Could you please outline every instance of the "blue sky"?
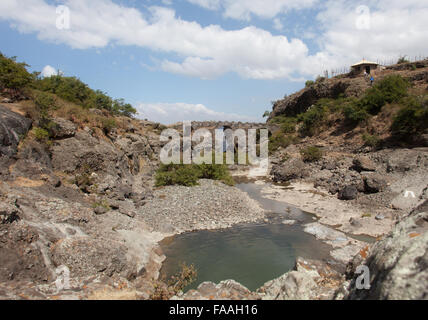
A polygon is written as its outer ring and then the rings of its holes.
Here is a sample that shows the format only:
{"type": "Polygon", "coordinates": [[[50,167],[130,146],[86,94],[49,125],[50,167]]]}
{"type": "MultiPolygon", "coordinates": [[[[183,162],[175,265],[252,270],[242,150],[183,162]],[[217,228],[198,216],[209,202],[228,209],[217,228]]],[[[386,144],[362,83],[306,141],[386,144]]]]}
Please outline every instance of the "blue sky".
{"type": "Polygon", "coordinates": [[[61,70],[68,76],[77,76],[93,88],[102,90],[116,98],[122,98],[136,106],[140,113],[139,117],[166,123],[188,120],[224,120],[261,121],[264,111],[270,109],[272,101],[299,90],[307,79],[312,79],[325,70],[341,68],[364,58],[375,60],[397,59],[400,54],[428,56],[428,37],[425,21],[428,11],[427,1],[410,0],[407,4],[394,0],[363,1],[357,5],[354,1],[286,0],[165,0],[153,1],[71,0],[59,1],[37,0],[0,0],[0,51],[9,56],[15,56],[31,65],[31,70],[44,71],[48,76],[53,69],[61,70]],[[64,11],[56,12],[58,5],[65,5],[70,11],[70,28],[58,29],[56,24],[64,11]]]}

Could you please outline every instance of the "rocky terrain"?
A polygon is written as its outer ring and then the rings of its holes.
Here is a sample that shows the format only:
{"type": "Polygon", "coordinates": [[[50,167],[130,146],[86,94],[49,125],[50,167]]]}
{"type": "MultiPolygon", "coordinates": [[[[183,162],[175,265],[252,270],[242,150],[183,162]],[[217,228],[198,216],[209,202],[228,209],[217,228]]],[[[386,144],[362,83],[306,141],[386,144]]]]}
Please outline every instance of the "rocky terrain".
{"type": "MultiPolygon", "coordinates": [[[[212,180],[201,180],[197,187],[170,186],[156,188],[154,184],[154,175],[159,165],[161,125],[122,116],[112,117],[99,109],[83,109],[87,122],[61,108],[53,112],[47,139],[38,128],[41,121],[32,115],[34,106],[22,97],[13,99],[1,97],[0,111],[0,299],[152,299],[164,257],[157,243],[168,236],[194,230],[226,228],[239,223],[264,220],[265,213],[259,204],[239,189],[212,180]],[[69,290],[58,290],[58,278],[65,273],[70,272],[69,290]]],[[[427,249],[428,149],[425,132],[415,144],[393,145],[388,143],[378,148],[364,146],[360,134],[368,129],[358,126],[349,131],[343,130],[339,122],[334,123],[316,135],[304,137],[274,151],[270,159],[270,176],[258,178],[265,196],[314,214],[318,221],[304,225],[304,230],[332,247],[331,255],[336,264],[299,258],[293,270],[269,282],[254,293],[230,279],[219,284],[205,283],[196,290],[177,294],[174,299],[426,299],[428,292],[427,249]],[[355,286],[358,276],[355,269],[361,265],[368,265],[372,290],[357,290],[355,286]],[[321,150],[324,155],[315,161],[305,161],[300,150],[313,146],[321,150]]],[[[334,98],[340,96],[360,96],[369,86],[363,78],[343,76],[318,83],[276,103],[270,119],[280,115],[294,115],[307,111],[321,98],[334,98]]],[[[414,65],[403,65],[385,70],[379,77],[398,72],[411,80],[423,91],[427,89],[427,60],[414,65]]],[[[246,124],[205,122],[194,124],[193,128],[261,128],[265,124],[246,124]]],[[[388,137],[382,122],[391,122],[391,115],[382,113],[371,120],[369,129],[378,130],[388,142],[388,137]]],[[[270,122],[268,126],[273,135],[280,129],[270,122]]]]}
{"type": "Polygon", "coordinates": [[[106,298],[147,299],[151,296],[164,257],[157,243],[168,236],[191,230],[226,228],[238,223],[256,221],[264,218],[264,211],[245,194],[236,188],[209,180],[203,180],[195,187],[170,186],[162,188],[154,188],[153,175],[159,164],[158,157],[161,146],[159,124],[125,118],[115,119],[121,124],[106,134],[96,127],[83,126],[78,122],[59,117],[53,118],[55,130],[50,141],[39,141],[33,135],[32,120],[26,117],[23,103],[0,104],[1,151],[0,212],[0,298],[7,299],[100,299],[106,298]],[[65,265],[70,271],[70,290],[58,292],[56,282],[65,265]]]}

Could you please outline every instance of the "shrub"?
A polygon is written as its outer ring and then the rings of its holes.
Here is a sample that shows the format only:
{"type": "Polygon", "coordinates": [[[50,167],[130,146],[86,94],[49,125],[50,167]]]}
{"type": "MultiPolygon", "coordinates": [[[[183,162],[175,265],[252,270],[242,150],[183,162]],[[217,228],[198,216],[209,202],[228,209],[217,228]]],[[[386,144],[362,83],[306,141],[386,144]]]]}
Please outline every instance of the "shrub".
{"type": "Polygon", "coordinates": [[[363,109],[369,113],[373,115],[377,114],[381,111],[382,107],[388,103],[399,102],[403,98],[407,96],[407,92],[409,87],[409,82],[400,76],[398,75],[391,75],[386,77],[375,85],[373,88],[369,89],[366,93],[360,100],[357,104],[358,109],[363,109]]]}
{"type": "Polygon", "coordinates": [[[189,165],[179,164],[162,164],[156,173],[155,179],[156,181],[156,186],[178,185],[189,186],[193,186],[197,185],[199,179],[208,179],[221,181],[228,185],[233,185],[234,183],[226,165],[210,164],[212,165],[204,164],[199,165],[193,164],[189,165]]]}
{"type": "Polygon", "coordinates": [[[374,135],[371,135],[366,133],[364,134],[363,134],[362,138],[364,142],[365,146],[372,147],[372,148],[376,148],[380,145],[381,141],[381,140],[378,136],[374,135]]]}
{"type": "Polygon", "coordinates": [[[276,132],[276,133],[272,135],[269,139],[269,144],[268,149],[269,147],[269,152],[271,153],[279,149],[280,147],[285,148],[293,144],[298,143],[299,139],[294,135],[285,135],[281,132],[276,132]]]}
{"type": "Polygon", "coordinates": [[[39,114],[40,118],[46,118],[49,116],[49,112],[55,109],[56,109],[56,104],[55,100],[52,95],[44,92],[39,92],[35,94],[34,100],[36,108],[39,114]]]}
{"type": "Polygon", "coordinates": [[[306,80],[305,87],[307,88],[312,86],[316,83],[312,80],[308,80],[307,82],[306,80]]]}
{"type": "Polygon", "coordinates": [[[323,153],[321,149],[318,148],[313,146],[310,146],[300,150],[300,152],[304,161],[307,162],[314,162],[319,160],[323,157],[323,153]]]}
{"type": "Polygon", "coordinates": [[[42,128],[37,127],[33,129],[34,134],[35,138],[37,141],[46,143],[49,139],[50,136],[48,131],[42,128]]]}
{"type": "Polygon", "coordinates": [[[423,133],[428,127],[428,100],[422,100],[414,98],[409,98],[406,102],[406,104],[398,113],[394,118],[391,128],[393,135],[403,138],[412,139],[417,135],[423,133]]]}
{"type": "Polygon", "coordinates": [[[308,110],[307,112],[300,115],[299,114],[298,120],[302,122],[302,125],[300,129],[300,132],[305,135],[311,136],[317,133],[319,128],[320,123],[325,119],[326,115],[326,110],[323,106],[317,105],[308,110]]]}
{"type": "Polygon", "coordinates": [[[368,119],[370,117],[369,116],[368,112],[359,105],[357,104],[350,104],[344,107],[344,112],[345,120],[348,124],[352,125],[356,125],[368,119]]]}
{"type": "Polygon", "coordinates": [[[410,88],[410,83],[405,79],[399,75],[391,75],[386,77],[381,81],[375,85],[376,89],[380,90],[383,95],[386,102],[389,103],[397,102],[404,97],[406,97],[409,86],[410,88]]]}
{"type": "Polygon", "coordinates": [[[113,118],[102,118],[101,121],[101,125],[103,130],[105,134],[109,134],[113,129],[117,127],[117,124],[115,119],[113,118]]]}
{"type": "Polygon", "coordinates": [[[292,134],[296,132],[297,119],[295,118],[290,118],[288,117],[284,119],[281,124],[281,131],[286,134],[292,134]]]}

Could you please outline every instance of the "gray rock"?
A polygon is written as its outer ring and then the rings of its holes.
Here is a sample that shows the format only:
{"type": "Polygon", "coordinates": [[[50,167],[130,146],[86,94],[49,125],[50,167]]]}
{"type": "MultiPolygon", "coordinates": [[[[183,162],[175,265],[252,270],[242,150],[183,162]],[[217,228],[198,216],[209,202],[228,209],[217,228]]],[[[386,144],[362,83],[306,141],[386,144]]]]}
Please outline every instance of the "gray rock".
{"type": "Polygon", "coordinates": [[[10,157],[16,154],[18,145],[22,138],[26,135],[32,124],[32,121],[0,105],[0,156],[5,156],[10,157]]]}
{"type": "Polygon", "coordinates": [[[94,209],[94,213],[97,215],[101,215],[105,214],[109,211],[108,208],[107,208],[103,206],[98,206],[94,209]]]}
{"type": "Polygon", "coordinates": [[[428,212],[412,214],[399,223],[391,233],[384,239],[376,243],[368,250],[366,259],[362,258],[361,255],[357,255],[352,263],[348,264],[348,277],[352,278],[345,299],[358,299],[383,300],[387,299],[396,300],[420,300],[428,298],[428,212]],[[370,282],[371,288],[368,290],[358,290],[356,287],[356,279],[361,275],[355,273],[356,268],[361,265],[366,265],[370,271],[370,282]]]}
{"type": "Polygon", "coordinates": [[[352,226],[358,228],[362,227],[362,226],[361,222],[358,219],[352,218],[351,217],[349,221],[352,226]]]}
{"type": "Polygon", "coordinates": [[[381,214],[379,214],[375,216],[375,219],[379,221],[381,221],[385,219],[385,216],[381,214]]]}
{"type": "Polygon", "coordinates": [[[364,188],[366,193],[376,193],[384,191],[387,186],[387,183],[383,176],[379,174],[375,173],[364,173],[363,175],[364,185],[365,183],[365,188],[364,188]]]}
{"type": "Polygon", "coordinates": [[[273,177],[274,182],[286,182],[294,179],[298,179],[303,178],[308,176],[308,171],[307,171],[305,163],[301,160],[297,158],[293,158],[282,165],[277,165],[273,167],[271,173],[273,177]]]}
{"type": "Polygon", "coordinates": [[[73,137],[76,133],[77,127],[73,122],[60,118],[55,118],[52,120],[54,124],[50,130],[50,132],[53,138],[58,139],[68,138],[73,137]]]}
{"type": "Polygon", "coordinates": [[[372,172],[376,171],[376,166],[374,162],[369,158],[365,156],[359,156],[353,160],[353,169],[354,169],[359,172],[368,171],[372,171],[372,172]]]}
{"type": "Polygon", "coordinates": [[[347,186],[341,190],[339,191],[338,198],[341,200],[352,200],[356,199],[358,194],[358,188],[352,185],[351,186],[347,186]]]}
{"type": "Polygon", "coordinates": [[[1,201],[0,204],[0,224],[9,224],[20,219],[19,214],[19,210],[17,206],[10,203],[5,202],[1,201]]]}

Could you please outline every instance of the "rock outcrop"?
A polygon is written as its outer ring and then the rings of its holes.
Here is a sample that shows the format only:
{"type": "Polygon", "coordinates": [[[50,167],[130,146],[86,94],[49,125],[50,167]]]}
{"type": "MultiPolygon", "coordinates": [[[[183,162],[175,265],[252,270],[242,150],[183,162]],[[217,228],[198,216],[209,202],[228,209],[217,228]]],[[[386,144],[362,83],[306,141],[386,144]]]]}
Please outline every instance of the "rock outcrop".
{"type": "Polygon", "coordinates": [[[398,300],[415,300],[428,299],[428,212],[422,212],[420,213],[413,213],[398,224],[392,232],[382,240],[378,242],[369,249],[362,251],[353,261],[348,267],[348,277],[352,278],[346,290],[342,291],[338,294],[339,299],[345,293],[345,299],[360,299],[383,300],[387,299],[398,300]],[[367,266],[370,272],[370,289],[366,290],[361,290],[356,288],[356,282],[360,274],[355,274],[356,268],[361,265],[367,266]]]}
{"type": "Polygon", "coordinates": [[[360,78],[344,78],[340,79],[335,78],[331,79],[326,79],[325,81],[319,82],[307,87],[296,93],[289,96],[282,100],[277,101],[274,105],[273,110],[268,120],[270,120],[279,115],[291,116],[295,116],[306,111],[320,99],[325,98],[336,98],[340,95],[349,96],[359,96],[370,86],[367,82],[360,78]]]}
{"type": "Polygon", "coordinates": [[[26,135],[32,124],[32,121],[0,105],[0,157],[10,157],[15,155],[17,151],[18,144],[24,137],[26,135]]]}

